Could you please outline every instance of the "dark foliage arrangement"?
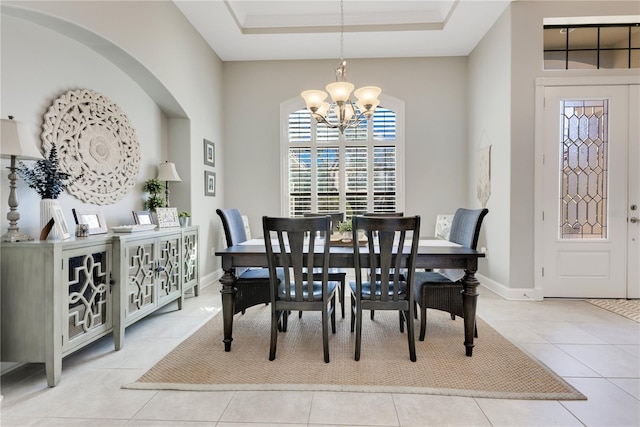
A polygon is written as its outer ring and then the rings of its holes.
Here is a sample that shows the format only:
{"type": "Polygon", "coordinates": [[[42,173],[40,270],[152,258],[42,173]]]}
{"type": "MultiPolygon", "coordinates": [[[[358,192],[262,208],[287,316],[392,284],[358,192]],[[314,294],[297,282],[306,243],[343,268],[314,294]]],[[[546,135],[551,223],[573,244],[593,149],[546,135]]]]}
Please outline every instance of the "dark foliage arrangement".
{"type": "Polygon", "coordinates": [[[56,146],[53,144],[49,153],[48,158],[37,160],[32,168],[27,167],[23,162],[19,162],[19,166],[16,170],[19,176],[27,183],[29,187],[35,189],[42,199],[57,199],[64,189],[78,180],[82,178],[83,174],[74,178],[69,174],[59,170],[59,160],[56,146]]]}

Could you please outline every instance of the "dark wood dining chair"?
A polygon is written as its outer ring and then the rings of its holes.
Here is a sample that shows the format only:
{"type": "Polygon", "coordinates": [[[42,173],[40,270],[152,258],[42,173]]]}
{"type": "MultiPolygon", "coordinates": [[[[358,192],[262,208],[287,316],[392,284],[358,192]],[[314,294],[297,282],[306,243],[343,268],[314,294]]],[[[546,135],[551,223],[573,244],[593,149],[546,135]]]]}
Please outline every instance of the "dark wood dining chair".
{"type": "Polygon", "coordinates": [[[336,332],[335,317],[335,294],[338,283],[328,280],[330,246],[328,242],[331,234],[331,222],[329,217],[290,218],[278,218],[264,216],[263,221],[263,229],[270,276],[271,306],[271,336],[269,360],[275,360],[278,331],[279,327],[286,333],[287,318],[291,310],[310,311],[321,311],[324,361],[329,363],[328,329],[330,319],[332,332],[336,332]],[[279,281],[277,270],[281,266],[284,277],[279,281]],[[308,275],[304,275],[305,271],[315,271],[310,280],[308,275]]]}
{"type": "Polygon", "coordinates": [[[356,331],[355,360],[360,360],[363,320],[363,310],[398,310],[400,321],[400,331],[404,331],[403,324],[407,323],[407,332],[410,360],[416,362],[415,341],[413,322],[414,313],[413,289],[415,265],[419,239],[420,223],[420,216],[398,217],[379,217],[355,216],[352,221],[353,229],[355,281],[350,283],[351,297],[351,332],[356,331]],[[361,231],[367,239],[366,252],[360,247],[357,236],[361,231]],[[407,273],[404,281],[396,272],[406,268],[407,273]],[[361,265],[361,256],[366,257],[368,264],[364,269],[361,265]]]}
{"type": "MultiPolygon", "coordinates": [[[[464,319],[464,294],[463,285],[461,280],[464,275],[464,271],[441,271],[416,271],[414,292],[415,300],[420,309],[420,331],[419,340],[424,341],[426,333],[427,308],[449,312],[453,320],[457,315],[464,319]]],[[[454,215],[449,235],[449,241],[459,244],[464,247],[476,249],[482,223],[488,212],[487,208],[477,209],[470,209],[458,208],[454,215]]],[[[477,326],[474,334],[477,338],[477,326]]]]}
{"type": "MultiPolygon", "coordinates": [[[[338,293],[339,300],[341,307],[341,315],[344,320],[345,316],[345,305],[346,281],[346,270],[341,268],[335,268],[333,267],[329,269],[329,281],[337,281],[339,286],[338,293]]],[[[303,217],[323,217],[327,215],[331,217],[331,227],[332,233],[337,232],[339,224],[344,221],[344,214],[340,212],[319,213],[305,212],[303,217]]],[[[303,312],[299,312],[299,316],[300,318],[303,312]]],[[[316,278],[314,275],[314,281],[316,278]]]]}
{"type": "MultiPolygon", "coordinates": [[[[246,268],[246,269],[236,269],[237,280],[235,284],[236,291],[234,301],[234,315],[240,312],[244,314],[247,308],[263,303],[267,305],[270,301],[270,289],[269,272],[267,268],[246,268]]],[[[234,208],[230,209],[217,209],[216,212],[221,219],[225,235],[227,247],[233,246],[241,243],[247,241],[247,236],[241,212],[237,209],[234,208]]]]}

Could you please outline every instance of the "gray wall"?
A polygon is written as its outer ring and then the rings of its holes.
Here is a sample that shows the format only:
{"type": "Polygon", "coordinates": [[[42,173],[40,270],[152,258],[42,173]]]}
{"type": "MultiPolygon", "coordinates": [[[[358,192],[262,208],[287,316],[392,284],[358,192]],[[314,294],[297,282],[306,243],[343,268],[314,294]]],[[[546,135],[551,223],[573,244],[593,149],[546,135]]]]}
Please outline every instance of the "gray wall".
{"type": "MultiPolygon", "coordinates": [[[[360,60],[347,60],[348,80],[357,86],[378,85],[387,94],[405,102],[405,151],[406,213],[422,215],[422,235],[433,235],[436,214],[451,213],[459,206],[467,205],[469,195],[467,189],[467,93],[466,58],[460,57],[432,58],[360,60]]],[[[225,207],[236,207],[249,216],[252,234],[261,235],[261,215],[281,215],[280,184],[280,103],[296,96],[305,89],[321,88],[335,80],[334,71],[338,61],[284,61],[230,62],[224,63],[225,111],[225,207]]]]}
{"type": "MultiPolygon", "coordinates": [[[[212,214],[222,203],[224,191],[217,197],[204,197],[203,137],[218,143],[222,140],[222,62],[190,25],[172,2],[102,2],[10,2],[2,1],[2,116],[13,115],[27,124],[38,142],[44,113],[53,100],[67,90],[85,88],[96,90],[116,102],[128,116],[135,128],[141,145],[142,166],[138,179],[139,183],[126,198],[113,205],[100,207],[109,226],[132,223],[131,211],[142,208],[142,182],[156,176],[156,165],[165,160],[174,161],[183,182],[171,184],[173,206],[192,212],[193,222],[201,227],[200,273],[204,283],[213,279],[219,268],[219,260],[210,253],[219,232],[219,222],[212,214]]],[[[20,182],[18,189],[21,218],[18,226],[33,235],[39,235],[39,201],[35,192],[20,182]]],[[[60,201],[68,223],[73,224],[71,208],[83,206],[83,202],[65,193],[60,201]]],[[[2,192],[8,187],[6,169],[2,167],[2,192]]],[[[7,203],[4,195],[0,215],[6,219],[7,203]]],[[[3,219],[2,234],[8,225],[3,219]]]]}

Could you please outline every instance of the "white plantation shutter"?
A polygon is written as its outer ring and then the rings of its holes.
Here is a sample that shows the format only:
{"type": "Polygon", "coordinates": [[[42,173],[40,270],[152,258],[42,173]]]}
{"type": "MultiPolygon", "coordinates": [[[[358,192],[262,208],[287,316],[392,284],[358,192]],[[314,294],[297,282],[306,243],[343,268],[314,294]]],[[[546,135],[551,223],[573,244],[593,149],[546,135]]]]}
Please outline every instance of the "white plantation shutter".
{"type": "Polygon", "coordinates": [[[284,174],[288,215],[292,217],[301,217],[306,212],[344,212],[347,219],[354,215],[369,212],[394,212],[399,210],[398,203],[397,136],[398,132],[396,112],[383,107],[378,107],[371,121],[363,122],[356,128],[346,129],[343,136],[337,130],[316,122],[306,108],[287,113],[287,140],[282,142],[286,151],[288,172],[284,174]]]}

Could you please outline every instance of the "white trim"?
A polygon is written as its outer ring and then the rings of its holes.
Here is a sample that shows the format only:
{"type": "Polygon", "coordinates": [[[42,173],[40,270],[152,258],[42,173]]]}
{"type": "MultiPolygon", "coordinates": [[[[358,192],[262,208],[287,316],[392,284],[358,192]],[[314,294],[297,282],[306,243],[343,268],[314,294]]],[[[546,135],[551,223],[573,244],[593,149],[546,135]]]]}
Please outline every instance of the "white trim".
{"type": "Polygon", "coordinates": [[[507,300],[514,301],[542,301],[543,297],[542,290],[534,288],[512,288],[491,279],[476,272],[476,278],[481,284],[481,286],[488,289],[507,300]]]}

